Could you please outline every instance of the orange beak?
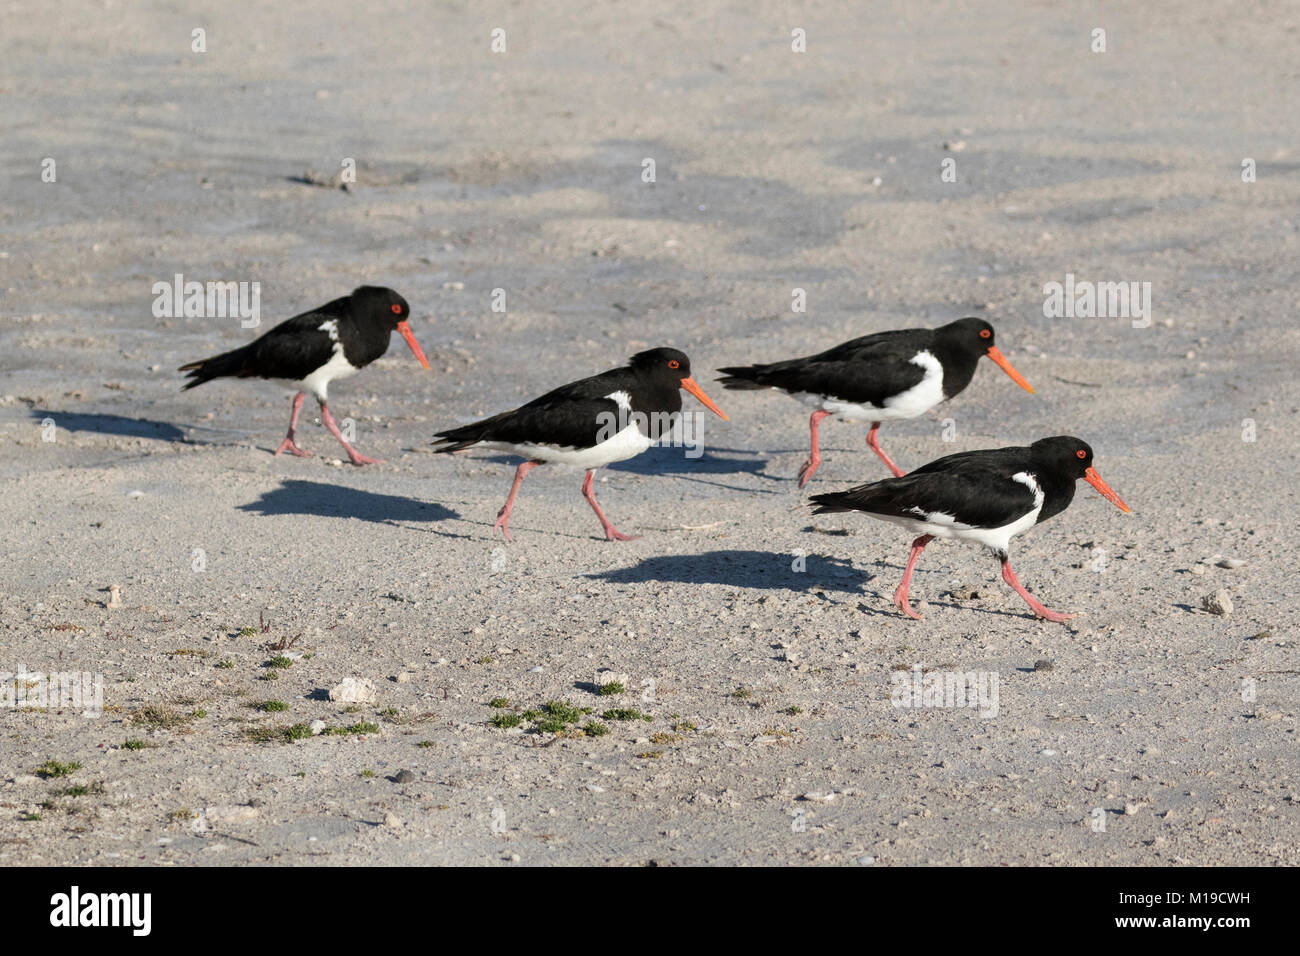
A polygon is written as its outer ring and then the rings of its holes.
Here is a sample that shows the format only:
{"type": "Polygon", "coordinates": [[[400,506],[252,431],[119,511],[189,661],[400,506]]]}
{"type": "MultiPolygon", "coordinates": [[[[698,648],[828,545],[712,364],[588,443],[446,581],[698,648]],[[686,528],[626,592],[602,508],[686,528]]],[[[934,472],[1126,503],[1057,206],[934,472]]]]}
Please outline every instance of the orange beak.
{"type": "Polygon", "coordinates": [[[709,409],[725,421],[730,421],[729,417],[710,399],[694,381],[692,377],[687,377],[681,380],[681,387],[690,393],[709,409]]]}
{"type": "Polygon", "coordinates": [[[996,347],[991,346],[987,351],[987,356],[1005,372],[1013,381],[1031,394],[1035,393],[1034,389],[1014,368],[996,347]]]}
{"type": "Polygon", "coordinates": [[[398,323],[396,328],[405,340],[412,352],[424,369],[428,370],[431,368],[427,359],[416,341],[408,324],[405,320],[398,323]]]}
{"type": "Polygon", "coordinates": [[[1090,466],[1085,470],[1084,479],[1101,493],[1104,497],[1126,513],[1132,513],[1132,509],[1112,490],[1093,468],[1090,466]]]}

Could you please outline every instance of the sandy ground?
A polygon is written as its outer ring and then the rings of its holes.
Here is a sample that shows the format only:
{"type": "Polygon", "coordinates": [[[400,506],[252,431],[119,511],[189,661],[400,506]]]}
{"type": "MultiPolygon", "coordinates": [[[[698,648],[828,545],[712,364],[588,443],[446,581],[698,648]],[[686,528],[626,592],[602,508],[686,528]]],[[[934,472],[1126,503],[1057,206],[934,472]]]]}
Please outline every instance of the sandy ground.
{"type": "MultiPolygon", "coordinates": [[[[1294,563],[1300,196],[1295,9],[1275,4],[906,3],[730,4],[706,14],[694,3],[429,4],[118,3],[4,4],[1,17],[0,438],[0,669],[102,673],[104,714],[7,709],[0,716],[0,861],[19,863],[1019,864],[1294,864],[1299,862],[1294,563]],[[1066,626],[1035,622],[976,548],[933,545],[913,584],[925,622],[904,621],[890,605],[908,540],[894,528],[853,516],[812,519],[793,478],[807,451],[805,410],[782,396],[710,388],[716,367],[807,353],[869,330],[939,324],[970,313],[987,317],[1036,397],[986,363],[969,389],[925,418],[884,428],[884,445],[906,469],[946,453],[1071,432],[1094,445],[1099,471],[1135,510],[1126,517],[1082,485],[1071,509],[1019,541],[1016,570],[1049,607],[1084,612],[1066,626]],[[508,547],[489,533],[514,465],[501,455],[432,456],[433,431],[495,412],[660,343],[683,348],[732,423],[708,420],[703,458],[665,447],[602,473],[597,491],[613,521],[642,540],[608,545],[579,493],[581,475],[543,468],[525,482],[508,547]],[[411,300],[429,374],[402,347],[332,392],[334,414],[355,419],[358,447],[388,464],[353,470],[314,417],[299,432],[315,459],[275,458],[290,398],[272,383],[216,383],[181,394],[176,366],[249,340],[236,319],[155,319],[151,287],[175,275],[260,282],[266,324],[371,282],[393,286],[411,300]],[[891,673],[911,666],[998,674],[999,714],[891,706],[891,673]],[[1044,282],[1151,282],[1154,321],[1044,317],[1044,282]],[[489,722],[556,699],[589,709],[609,734],[558,736],[489,722]],[[371,679],[378,699],[350,707],[327,696],[346,676],[371,679]],[[285,742],[281,729],[314,721],[361,730],[285,742]],[[334,177],[350,156],[359,172],[348,192],[293,180],[334,177]],[[1235,607],[1226,618],[1201,611],[1201,598],[1225,588],[1235,607]],[[627,676],[622,695],[594,694],[602,670],[627,676]],[[82,766],[63,778],[36,774],[48,759],[82,766]],[[601,719],[611,707],[641,710],[652,721],[601,719]],[[807,30],[807,53],[791,52],[793,28],[807,30]]],[[[826,423],[817,492],[885,476],[859,424],[826,423]]]]}

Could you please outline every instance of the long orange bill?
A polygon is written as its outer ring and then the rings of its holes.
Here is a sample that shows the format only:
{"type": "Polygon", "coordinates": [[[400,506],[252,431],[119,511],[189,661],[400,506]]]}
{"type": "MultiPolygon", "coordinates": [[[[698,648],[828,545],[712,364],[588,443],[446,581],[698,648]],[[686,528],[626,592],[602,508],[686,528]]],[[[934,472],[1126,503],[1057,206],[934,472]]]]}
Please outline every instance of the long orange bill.
{"type": "Polygon", "coordinates": [[[1035,389],[1014,368],[1000,351],[995,347],[991,346],[987,351],[987,356],[1005,372],[1013,381],[1031,394],[1035,393],[1035,389]]]}
{"type": "Polygon", "coordinates": [[[1126,513],[1131,513],[1132,509],[1110,488],[1094,469],[1090,466],[1085,470],[1084,479],[1101,493],[1104,497],[1126,513]]]}
{"type": "Polygon", "coordinates": [[[427,359],[415,339],[410,327],[406,321],[402,321],[397,324],[397,330],[405,340],[411,350],[424,369],[429,370],[431,367],[427,359]]]}
{"type": "Polygon", "coordinates": [[[729,417],[710,399],[694,381],[692,377],[687,377],[681,380],[681,386],[695,397],[710,410],[725,421],[730,421],[729,417]]]}

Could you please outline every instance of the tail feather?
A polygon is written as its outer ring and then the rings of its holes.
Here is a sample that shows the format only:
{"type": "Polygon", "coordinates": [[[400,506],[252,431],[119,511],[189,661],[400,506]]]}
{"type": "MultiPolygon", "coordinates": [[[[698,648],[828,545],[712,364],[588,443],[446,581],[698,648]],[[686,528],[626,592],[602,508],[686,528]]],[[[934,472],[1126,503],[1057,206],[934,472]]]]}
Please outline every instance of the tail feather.
{"type": "Polygon", "coordinates": [[[183,390],[188,390],[218,377],[246,377],[247,352],[245,347],[202,360],[189,363],[180,367],[178,371],[186,372],[190,380],[183,386],[183,390]]]}
{"type": "Polygon", "coordinates": [[[475,423],[435,433],[434,451],[440,453],[453,453],[473,446],[482,442],[492,440],[492,428],[499,421],[511,413],[507,412],[475,423]]]}
{"type": "Polygon", "coordinates": [[[736,390],[757,390],[770,387],[759,380],[766,366],[760,365],[756,366],[730,367],[717,369],[725,376],[716,380],[723,384],[725,389],[736,390]]]}
{"type": "Polygon", "coordinates": [[[843,513],[858,510],[854,504],[852,496],[858,489],[853,489],[849,491],[818,494],[810,497],[810,505],[814,506],[813,514],[843,513]]]}

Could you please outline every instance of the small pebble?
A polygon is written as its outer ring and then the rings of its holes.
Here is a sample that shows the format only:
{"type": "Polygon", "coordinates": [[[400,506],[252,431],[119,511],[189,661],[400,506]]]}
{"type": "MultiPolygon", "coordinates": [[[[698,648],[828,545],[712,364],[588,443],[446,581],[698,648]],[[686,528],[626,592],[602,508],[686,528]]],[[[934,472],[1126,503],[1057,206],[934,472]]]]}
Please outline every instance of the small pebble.
{"type": "Polygon", "coordinates": [[[416,779],[416,775],[412,772],[403,768],[397,772],[394,777],[394,782],[401,784],[411,782],[416,779]]]}
{"type": "Polygon", "coordinates": [[[1206,612],[1219,616],[1229,616],[1233,611],[1234,605],[1228,592],[1224,589],[1220,589],[1212,594],[1202,597],[1202,607],[1206,612]]]}
{"type": "Polygon", "coordinates": [[[1033,666],[1035,671],[1049,671],[1054,669],[1054,664],[1051,660],[1045,659],[1040,659],[1035,661],[1033,666]]]}
{"type": "Polygon", "coordinates": [[[1217,567],[1228,569],[1236,569],[1242,567],[1247,563],[1244,560],[1235,558],[1226,558],[1217,562],[1217,567]]]}

